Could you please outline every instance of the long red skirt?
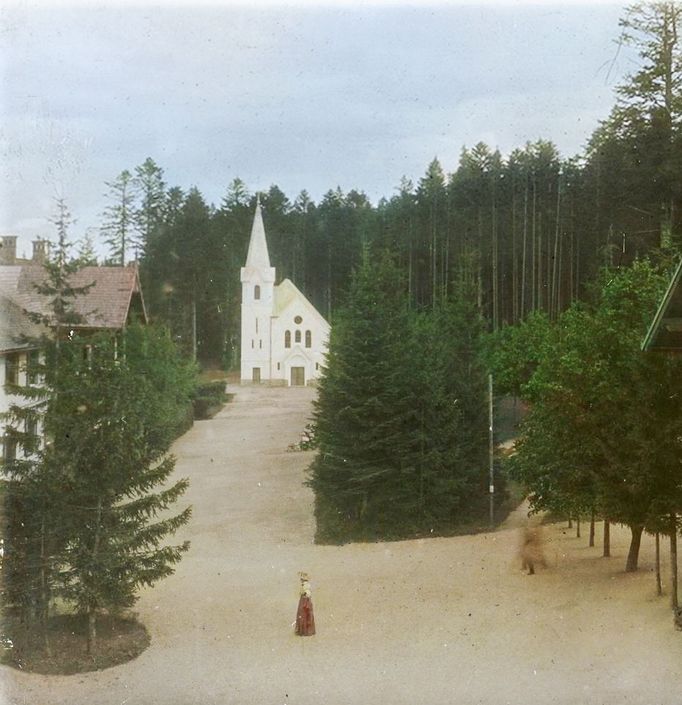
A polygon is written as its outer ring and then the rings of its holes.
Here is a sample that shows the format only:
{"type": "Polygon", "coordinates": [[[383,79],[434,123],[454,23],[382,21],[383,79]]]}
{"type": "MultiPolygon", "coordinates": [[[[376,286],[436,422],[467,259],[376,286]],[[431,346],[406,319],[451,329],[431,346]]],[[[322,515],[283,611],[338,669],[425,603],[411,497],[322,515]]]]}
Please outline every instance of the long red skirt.
{"type": "Polygon", "coordinates": [[[310,597],[302,595],[299,600],[296,618],[295,634],[302,636],[309,636],[315,634],[315,626],[312,601],[310,597]]]}

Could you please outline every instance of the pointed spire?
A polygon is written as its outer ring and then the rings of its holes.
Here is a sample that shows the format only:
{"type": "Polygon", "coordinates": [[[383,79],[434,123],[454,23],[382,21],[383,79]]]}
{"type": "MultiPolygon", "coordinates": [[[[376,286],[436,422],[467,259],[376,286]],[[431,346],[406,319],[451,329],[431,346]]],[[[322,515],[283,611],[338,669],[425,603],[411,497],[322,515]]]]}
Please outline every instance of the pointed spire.
{"type": "Polygon", "coordinates": [[[260,269],[270,268],[270,263],[264,225],[263,221],[259,194],[257,194],[256,208],[252,228],[249,245],[246,263],[246,267],[250,267],[260,269]]]}

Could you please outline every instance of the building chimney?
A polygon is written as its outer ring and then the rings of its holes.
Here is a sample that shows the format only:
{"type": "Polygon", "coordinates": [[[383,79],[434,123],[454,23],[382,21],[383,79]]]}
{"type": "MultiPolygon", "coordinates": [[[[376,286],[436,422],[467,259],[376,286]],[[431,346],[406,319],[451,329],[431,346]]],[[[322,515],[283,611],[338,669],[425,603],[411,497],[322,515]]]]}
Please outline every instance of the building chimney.
{"type": "Polygon", "coordinates": [[[0,264],[5,265],[14,265],[16,262],[16,258],[17,236],[6,235],[1,237],[0,246],[0,264]]]}
{"type": "Polygon", "coordinates": [[[38,264],[44,264],[47,258],[47,253],[48,241],[46,240],[38,239],[31,242],[33,246],[32,262],[38,264]]]}

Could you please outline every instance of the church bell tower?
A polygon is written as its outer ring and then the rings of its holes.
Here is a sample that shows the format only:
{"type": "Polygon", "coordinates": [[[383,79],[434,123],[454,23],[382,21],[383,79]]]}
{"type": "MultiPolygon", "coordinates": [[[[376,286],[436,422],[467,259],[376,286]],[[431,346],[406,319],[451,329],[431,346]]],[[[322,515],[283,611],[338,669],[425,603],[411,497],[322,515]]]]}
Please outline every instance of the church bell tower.
{"type": "Polygon", "coordinates": [[[272,376],[271,364],[272,356],[271,323],[274,305],[275,267],[271,268],[260,202],[258,195],[245,267],[241,268],[242,297],[241,304],[241,383],[256,383],[270,380],[272,376]]]}

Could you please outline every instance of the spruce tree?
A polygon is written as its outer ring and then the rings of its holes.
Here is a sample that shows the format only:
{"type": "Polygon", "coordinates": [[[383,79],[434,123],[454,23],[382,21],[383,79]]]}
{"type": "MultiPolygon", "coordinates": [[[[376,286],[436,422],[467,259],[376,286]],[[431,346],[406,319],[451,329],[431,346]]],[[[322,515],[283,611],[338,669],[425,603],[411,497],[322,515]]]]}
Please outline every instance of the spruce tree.
{"type": "Polygon", "coordinates": [[[141,257],[145,254],[148,246],[161,226],[165,197],[165,183],[163,179],[163,171],[151,158],[147,158],[143,163],[135,168],[135,175],[133,181],[133,185],[139,196],[139,206],[134,213],[135,224],[140,236],[139,248],[141,257]]]}
{"type": "Polygon", "coordinates": [[[40,626],[47,650],[47,619],[65,544],[63,513],[64,467],[47,462],[48,449],[42,441],[52,400],[63,393],[63,386],[67,381],[62,372],[62,356],[69,343],[71,327],[82,320],[73,307],[75,298],[86,293],[90,286],[74,287],[69,280],[81,265],[70,257],[71,246],[67,235],[72,221],[66,202],[60,198],[56,202],[56,213],[51,222],[56,226],[57,240],[53,256],[43,264],[44,280],[35,287],[45,300],[42,310],[23,312],[35,326],[35,335],[17,340],[27,349],[26,385],[7,385],[7,391],[19,398],[10,407],[3,419],[6,423],[5,439],[18,449],[17,456],[2,467],[6,482],[4,501],[7,545],[2,574],[2,600],[5,607],[15,609],[21,622],[30,629],[36,623],[40,626]]]}
{"type": "Polygon", "coordinates": [[[190,544],[168,545],[165,539],[189,520],[190,507],[174,515],[167,510],[186,491],[188,480],[170,480],[175,460],[166,453],[172,439],[170,420],[176,403],[169,403],[169,394],[189,398],[189,379],[169,341],[163,346],[164,335],[134,328],[116,337],[106,334],[74,339],[62,353],[61,374],[72,382],[68,392],[53,398],[46,419],[46,431],[54,441],[46,452],[46,464],[65,469],[62,519],[67,540],[65,559],[60,572],[59,595],[88,618],[88,649],[94,648],[97,614],[103,610],[115,610],[132,606],[141,586],[150,586],[171,572],[190,544]]]}
{"type": "Polygon", "coordinates": [[[134,247],[139,246],[136,230],[136,217],[134,183],[133,176],[128,170],[124,170],[111,182],[105,182],[109,190],[107,197],[111,203],[104,211],[104,222],[101,229],[109,248],[109,259],[113,265],[125,266],[129,252],[134,247]]]}
{"type": "Polygon", "coordinates": [[[405,340],[409,332],[406,301],[400,276],[387,258],[373,264],[366,249],[363,262],[354,275],[346,307],[337,315],[332,331],[325,374],[321,381],[314,414],[319,444],[319,453],[311,468],[309,483],[315,491],[320,540],[366,537],[396,529],[403,520],[401,509],[405,492],[411,490],[404,481],[403,473],[408,472],[413,462],[408,456],[409,439],[404,436],[408,402],[403,392],[407,365],[405,340]]]}

